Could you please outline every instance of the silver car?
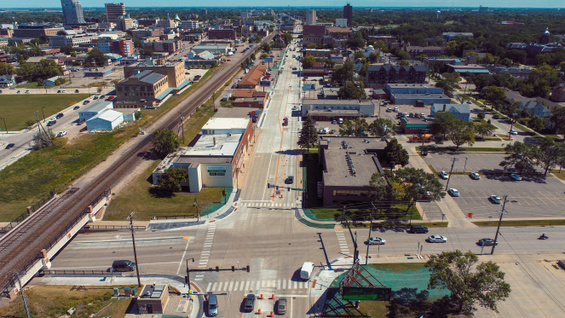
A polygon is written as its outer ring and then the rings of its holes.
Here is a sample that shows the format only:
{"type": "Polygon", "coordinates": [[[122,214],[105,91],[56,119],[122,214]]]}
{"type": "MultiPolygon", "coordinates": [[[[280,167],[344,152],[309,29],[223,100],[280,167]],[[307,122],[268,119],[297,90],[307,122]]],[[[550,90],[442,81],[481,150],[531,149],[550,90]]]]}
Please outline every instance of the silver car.
{"type": "Polygon", "coordinates": [[[427,238],[427,240],[428,242],[433,243],[443,243],[447,242],[447,238],[445,236],[437,235],[432,235],[427,238]]]}

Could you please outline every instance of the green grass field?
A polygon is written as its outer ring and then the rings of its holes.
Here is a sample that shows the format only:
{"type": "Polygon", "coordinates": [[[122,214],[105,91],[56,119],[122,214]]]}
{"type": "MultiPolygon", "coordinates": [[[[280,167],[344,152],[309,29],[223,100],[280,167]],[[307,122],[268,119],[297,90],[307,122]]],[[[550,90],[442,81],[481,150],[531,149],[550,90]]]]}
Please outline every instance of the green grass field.
{"type": "MultiPolygon", "coordinates": [[[[31,120],[35,122],[35,112],[37,111],[38,119],[43,119],[43,113],[48,118],[75,103],[88,97],[88,94],[52,94],[40,95],[21,94],[17,95],[0,95],[0,116],[5,119],[6,124],[9,131],[23,129],[27,127],[26,122],[31,120]]],[[[2,131],[6,131],[3,120],[0,124],[2,131]]]]}

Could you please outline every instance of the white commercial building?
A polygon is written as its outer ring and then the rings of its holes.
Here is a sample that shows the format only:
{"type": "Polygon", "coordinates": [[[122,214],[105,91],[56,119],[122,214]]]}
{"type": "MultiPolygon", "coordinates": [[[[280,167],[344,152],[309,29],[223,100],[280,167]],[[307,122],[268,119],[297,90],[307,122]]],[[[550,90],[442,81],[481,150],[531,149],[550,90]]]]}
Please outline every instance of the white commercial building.
{"type": "Polygon", "coordinates": [[[89,131],[97,131],[112,130],[118,126],[124,121],[124,117],[122,113],[115,111],[111,109],[106,109],[95,116],[86,121],[86,126],[89,131]]]}

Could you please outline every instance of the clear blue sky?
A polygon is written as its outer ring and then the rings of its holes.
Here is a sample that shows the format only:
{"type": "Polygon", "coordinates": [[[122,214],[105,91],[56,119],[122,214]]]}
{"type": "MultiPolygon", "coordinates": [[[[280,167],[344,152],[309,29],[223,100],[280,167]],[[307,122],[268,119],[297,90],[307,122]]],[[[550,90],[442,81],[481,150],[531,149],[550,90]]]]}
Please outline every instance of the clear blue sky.
{"type": "MultiPolygon", "coordinates": [[[[103,7],[106,2],[120,2],[125,3],[126,7],[154,7],[158,6],[173,7],[202,6],[201,4],[206,3],[211,5],[208,7],[237,6],[253,7],[278,6],[310,6],[314,7],[319,6],[344,6],[348,0],[310,1],[305,2],[302,0],[250,0],[244,1],[222,0],[217,0],[209,2],[202,1],[170,0],[166,1],[144,0],[78,0],[85,7],[103,7]]],[[[429,0],[425,1],[419,0],[381,0],[377,1],[373,0],[358,0],[354,1],[349,1],[352,6],[357,7],[420,7],[424,6],[429,7],[477,7],[481,5],[489,7],[506,8],[526,7],[543,8],[555,8],[560,7],[565,8],[565,0],[544,0],[540,1],[522,0],[473,1],[465,0],[429,0]]],[[[0,9],[25,7],[30,8],[61,8],[60,0],[26,0],[22,1],[5,1],[0,5],[0,9]]]]}

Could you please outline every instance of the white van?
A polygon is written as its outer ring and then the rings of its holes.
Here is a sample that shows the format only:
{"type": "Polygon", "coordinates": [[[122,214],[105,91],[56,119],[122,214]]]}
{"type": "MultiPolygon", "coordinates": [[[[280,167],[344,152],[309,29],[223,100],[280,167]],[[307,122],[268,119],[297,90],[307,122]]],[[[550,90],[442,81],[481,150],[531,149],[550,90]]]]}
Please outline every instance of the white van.
{"type": "Polygon", "coordinates": [[[304,262],[300,271],[300,278],[303,280],[308,280],[310,277],[312,273],[314,267],[314,263],[312,262],[304,262]]]}

